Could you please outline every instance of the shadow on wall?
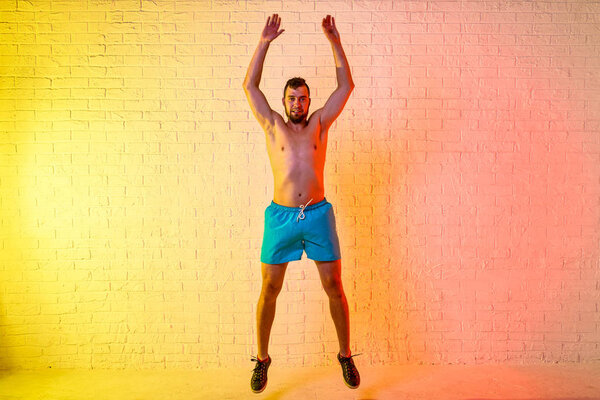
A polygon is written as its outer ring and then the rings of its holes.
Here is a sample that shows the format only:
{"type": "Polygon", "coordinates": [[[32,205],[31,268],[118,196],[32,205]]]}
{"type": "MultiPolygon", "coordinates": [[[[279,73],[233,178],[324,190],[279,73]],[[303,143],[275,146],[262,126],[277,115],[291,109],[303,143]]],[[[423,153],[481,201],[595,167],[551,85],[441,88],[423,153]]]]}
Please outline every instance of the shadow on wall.
{"type": "Polygon", "coordinates": [[[348,108],[330,137],[331,144],[336,143],[328,152],[335,158],[335,173],[332,177],[336,180],[338,204],[337,218],[340,232],[346,247],[343,251],[343,275],[350,308],[351,336],[351,345],[353,353],[363,353],[363,364],[395,363],[406,352],[404,346],[406,336],[403,329],[399,329],[403,315],[397,311],[403,308],[404,302],[398,297],[397,288],[392,287],[392,261],[394,257],[390,237],[397,228],[398,220],[391,212],[391,202],[402,197],[391,184],[391,150],[394,145],[391,141],[391,130],[390,126],[380,127],[375,120],[390,121],[390,110],[383,109],[373,110],[352,108],[352,97],[348,108]]]}

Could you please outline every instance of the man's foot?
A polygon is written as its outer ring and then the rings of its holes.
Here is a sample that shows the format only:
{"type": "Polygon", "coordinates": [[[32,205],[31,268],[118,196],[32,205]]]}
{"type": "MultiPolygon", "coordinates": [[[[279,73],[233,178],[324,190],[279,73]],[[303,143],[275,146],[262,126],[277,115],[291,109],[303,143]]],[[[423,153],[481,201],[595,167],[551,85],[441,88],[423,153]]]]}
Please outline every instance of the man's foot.
{"type": "Polygon", "coordinates": [[[251,361],[256,361],[256,365],[253,371],[253,374],[251,380],[251,388],[254,393],[261,393],[265,389],[267,382],[267,371],[271,363],[271,359],[269,355],[265,361],[258,360],[258,356],[252,358],[251,361]]]}
{"type": "Polygon", "coordinates": [[[341,365],[345,382],[345,383],[349,388],[354,389],[358,388],[360,384],[360,376],[358,371],[356,368],[352,359],[355,356],[346,357],[342,357],[338,352],[337,358],[341,365]]]}

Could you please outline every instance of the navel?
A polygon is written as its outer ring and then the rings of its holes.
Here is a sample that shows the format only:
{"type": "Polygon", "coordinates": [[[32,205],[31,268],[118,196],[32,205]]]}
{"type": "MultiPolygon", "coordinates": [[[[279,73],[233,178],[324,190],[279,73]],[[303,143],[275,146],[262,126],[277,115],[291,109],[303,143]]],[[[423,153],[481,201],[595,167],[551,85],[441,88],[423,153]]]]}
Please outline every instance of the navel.
{"type": "Polygon", "coordinates": [[[284,147],[282,145],[281,150],[282,151],[284,151],[284,147]]]}
{"type": "Polygon", "coordinates": [[[317,145],[315,143],[314,147],[315,151],[317,149],[317,145]]]}
{"type": "Polygon", "coordinates": [[[301,193],[300,192],[298,196],[301,197],[301,193]]]}

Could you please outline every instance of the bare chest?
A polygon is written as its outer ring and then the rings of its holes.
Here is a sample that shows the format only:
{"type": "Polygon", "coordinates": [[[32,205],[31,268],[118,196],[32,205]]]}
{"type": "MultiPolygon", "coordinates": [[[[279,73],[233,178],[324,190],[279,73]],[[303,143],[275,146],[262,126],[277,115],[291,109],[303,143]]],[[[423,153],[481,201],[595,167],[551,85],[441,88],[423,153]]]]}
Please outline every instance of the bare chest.
{"type": "Polygon", "coordinates": [[[276,128],[274,134],[268,137],[267,144],[268,153],[272,163],[291,166],[301,164],[308,164],[316,167],[324,161],[326,150],[326,135],[322,135],[318,126],[313,126],[309,125],[301,131],[297,132],[289,130],[285,126],[276,128]]]}

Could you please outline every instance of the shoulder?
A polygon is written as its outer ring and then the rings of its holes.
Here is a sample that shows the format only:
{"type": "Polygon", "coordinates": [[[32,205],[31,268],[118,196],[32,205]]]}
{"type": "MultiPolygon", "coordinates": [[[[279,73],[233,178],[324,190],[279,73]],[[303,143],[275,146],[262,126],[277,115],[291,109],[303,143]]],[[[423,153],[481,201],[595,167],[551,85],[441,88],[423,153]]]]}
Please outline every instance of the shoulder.
{"type": "Polygon", "coordinates": [[[285,122],[282,116],[277,111],[272,111],[270,121],[264,125],[262,127],[266,135],[272,138],[276,137],[278,132],[285,128],[285,122]]]}
{"type": "Polygon", "coordinates": [[[272,116],[273,120],[276,125],[281,123],[285,124],[285,122],[282,116],[279,112],[275,111],[272,111],[272,116]]]}
{"type": "Polygon", "coordinates": [[[265,131],[270,131],[279,128],[282,124],[284,125],[285,123],[282,116],[277,112],[276,111],[272,111],[271,113],[271,117],[269,121],[269,123],[264,126],[263,127],[265,131]]]}
{"type": "Polygon", "coordinates": [[[323,110],[323,108],[320,108],[312,113],[309,118],[309,123],[314,121],[319,123],[320,126],[321,122],[321,117],[323,110]]]}

